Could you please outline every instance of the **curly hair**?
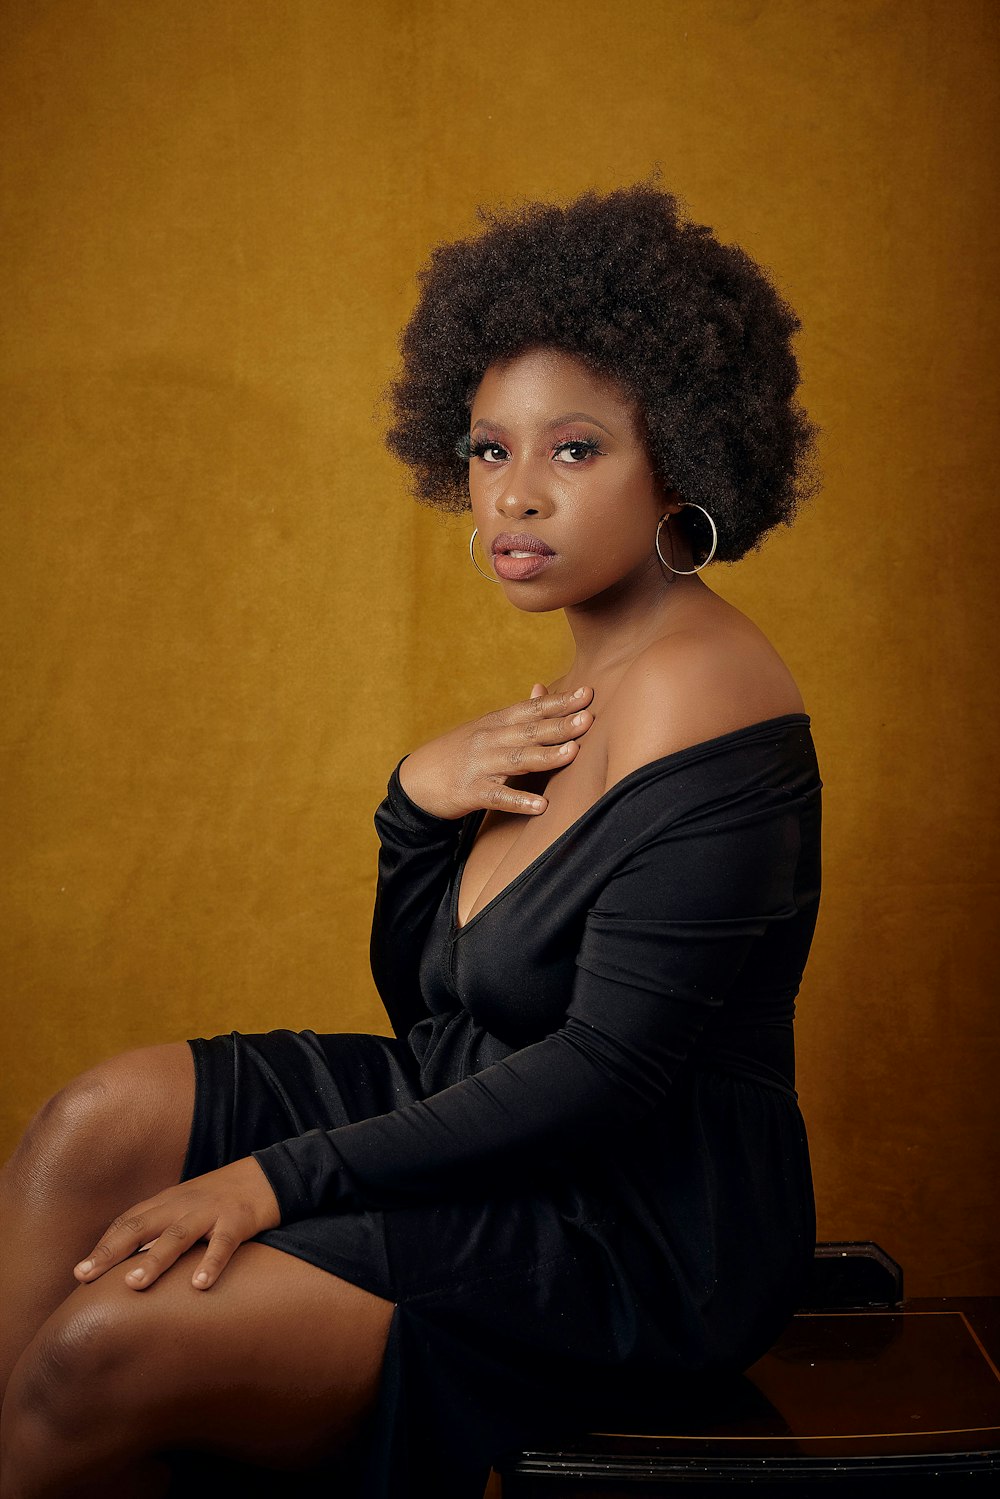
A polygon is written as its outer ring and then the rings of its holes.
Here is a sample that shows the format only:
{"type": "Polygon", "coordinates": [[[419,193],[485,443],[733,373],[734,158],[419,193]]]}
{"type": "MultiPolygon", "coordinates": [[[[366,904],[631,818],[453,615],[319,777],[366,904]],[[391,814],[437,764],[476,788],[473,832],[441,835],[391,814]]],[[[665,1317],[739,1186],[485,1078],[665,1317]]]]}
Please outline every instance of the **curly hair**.
{"type": "Polygon", "coordinates": [[[535,201],[507,211],[477,208],[485,233],[437,246],[418,275],[420,298],[399,339],[403,369],[385,390],[391,415],[385,445],[411,472],[414,499],[452,513],[469,512],[468,467],[460,449],[475,391],[489,365],[543,345],[575,355],[599,375],[613,378],[639,403],[651,463],[666,486],[710,511],[718,530],[717,560],[733,562],[746,555],[778,524],[790,524],[800,504],[818,489],[812,459],[817,428],[794,399],[800,376],[790,340],[801,324],[765,272],[740,246],[720,244],[708,227],[685,219],[677,196],[646,181],[600,195],[592,189],[565,206],[535,201]]]}

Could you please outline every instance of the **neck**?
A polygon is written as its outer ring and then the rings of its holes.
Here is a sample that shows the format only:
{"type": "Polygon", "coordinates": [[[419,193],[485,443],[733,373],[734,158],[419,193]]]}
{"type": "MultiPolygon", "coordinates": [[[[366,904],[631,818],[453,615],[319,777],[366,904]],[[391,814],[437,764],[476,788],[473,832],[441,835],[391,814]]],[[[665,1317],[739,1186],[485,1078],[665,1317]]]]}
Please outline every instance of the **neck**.
{"type": "Polygon", "coordinates": [[[634,660],[644,648],[666,633],[679,622],[693,601],[712,592],[699,576],[677,576],[668,581],[652,569],[642,580],[624,580],[606,593],[564,610],[575,644],[574,659],[565,676],[566,682],[593,684],[615,674],[634,660]]]}

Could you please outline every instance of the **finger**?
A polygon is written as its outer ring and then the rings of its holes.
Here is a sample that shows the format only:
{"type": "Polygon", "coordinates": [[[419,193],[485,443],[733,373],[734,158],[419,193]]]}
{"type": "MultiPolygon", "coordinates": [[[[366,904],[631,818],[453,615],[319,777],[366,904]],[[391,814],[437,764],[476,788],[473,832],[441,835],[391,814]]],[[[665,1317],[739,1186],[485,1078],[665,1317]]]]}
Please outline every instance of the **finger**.
{"type": "Polygon", "coordinates": [[[189,1248],[203,1235],[190,1219],[179,1219],[168,1224],[160,1235],[144,1254],[142,1263],[137,1263],[125,1276],[126,1283],[132,1288],[142,1290],[151,1285],[189,1248]]]}
{"type": "Polygon", "coordinates": [[[593,691],[589,686],[576,691],[557,694],[535,693],[528,698],[496,711],[483,720],[484,724],[496,728],[516,728],[527,723],[538,723],[555,718],[560,715],[571,715],[588,706],[592,699],[593,691]]]}
{"type": "Polygon", "coordinates": [[[547,695],[548,690],[543,683],[537,682],[532,685],[530,696],[531,699],[547,695]]]}
{"type": "Polygon", "coordinates": [[[586,686],[573,691],[551,694],[543,689],[537,694],[533,688],[531,696],[520,704],[514,705],[515,720],[526,719],[530,720],[562,713],[571,713],[589,705],[593,697],[593,689],[586,686]]]}
{"type": "Polygon", "coordinates": [[[508,723],[517,725],[524,724],[553,724],[561,718],[568,720],[581,712],[591,712],[591,706],[594,701],[594,689],[587,687],[577,688],[576,693],[544,693],[516,705],[508,723]]]}
{"type": "Polygon", "coordinates": [[[475,727],[487,731],[518,725],[526,721],[533,721],[562,712],[575,711],[590,700],[593,691],[589,686],[571,693],[551,694],[544,692],[536,695],[533,688],[529,698],[492,711],[477,721],[475,727]]]}
{"type": "Polygon", "coordinates": [[[205,1290],[215,1283],[231,1259],[236,1250],[243,1241],[238,1235],[223,1227],[218,1227],[209,1238],[209,1245],[192,1280],[192,1284],[196,1289],[205,1290]]]}
{"type": "Polygon", "coordinates": [[[149,1213],[143,1211],[143,1203],[117,1218],[98,1242],[88,1256],[74,1267],[74,1275],[81,1281],[92,1281],[129,1256],[140,1246],[149,1241],[151,1233],[156,1234],[157,1226],[149,1213]]]}
{"type": "MultiPolygon", "coordinates": [[[[518,748],[531,755],[532,747],[542,747],[557,746],[567,740],[575,740],[581,737],[595,720],[592,710],[574,703],[569,705],[572,711],[565,711],[556,716],[542,716],[530,718],[518,724],[508,726],[504,735],[505,745],[516,757],[518,748]]],[[[536,758],[530,761],[531,769],[551,762],[550,757],[540,761],[536,758]]]]}
{"type": "MultiPolygon", "coordinates": [[[[532,736],[526,741],[524,737],[509,740],[498,749],[499,763],[494,762],[489,773],[492,777],[499,774],[507,778],[520,777],[554,772],[568,764],[577,754],[582,736],[586,733],[589,723],[561,731],[561,736],[552,743],[554,736],[552,732],[532,736]]],[[[521,793],[529,798],[540,794],[528,791],[521,793]]]]}
{"type": "Polygon", "coordinates": [[[510,787],[497,783],[488,790],[483,804],[489,809],[526,815],[537,815],[545,810],[548,804],[547,799],[536,794],[510,787]]]}

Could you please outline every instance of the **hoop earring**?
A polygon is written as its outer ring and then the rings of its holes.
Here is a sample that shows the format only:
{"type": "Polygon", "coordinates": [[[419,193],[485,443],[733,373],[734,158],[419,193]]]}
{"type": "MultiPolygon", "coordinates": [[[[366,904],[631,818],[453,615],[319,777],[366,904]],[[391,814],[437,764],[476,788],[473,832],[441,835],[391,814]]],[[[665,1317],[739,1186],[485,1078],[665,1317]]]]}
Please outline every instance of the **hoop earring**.
{"type": "Polygon", "coordinates": [[[712,559],[716,552],[718,540],[718,532],[713,518],[705,508],[693,502],[681,502],[684,507],[691,506],[700,510],[706,515],[712,530],[712,544],[708,554],[702,562],[695,568],[684,570],[673,568],[663,557],[659,547],[659,539],[660,527],[670,518],[666,514],[660,518],[656,531],[655,548],[661,563],[670,571],[679,575],[691,575],[699,573],[712,559]]]}
{"type": "Polygon", "coordinates": [[[478,533],[478,528],[475,528],[470,539],[469,549],[471,558],[476,569],[489,581],[496,583],[500,582],[499,578],[493,577],[481,568],[476,559],[474,552],[474,545],[475,539],[478,533]]]}

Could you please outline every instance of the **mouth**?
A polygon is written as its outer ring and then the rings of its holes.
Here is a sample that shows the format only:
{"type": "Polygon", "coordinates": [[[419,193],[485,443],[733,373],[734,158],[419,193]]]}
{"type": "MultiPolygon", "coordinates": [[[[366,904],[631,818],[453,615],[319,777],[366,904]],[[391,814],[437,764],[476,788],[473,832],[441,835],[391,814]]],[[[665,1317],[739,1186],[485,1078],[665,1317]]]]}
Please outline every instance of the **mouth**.
{"type": "Polygon", "coordinates": [[[493,540],[491,549],[494,557],[502,555],[517,558],[555,555],[552,550],[538,537],[525,533],[512,533],[502,532],[493,540]]]}
{"type": "Polygon", "coordinates": [[[493,551],[493,566],[497,577],[510,581],[521,581],[531,578],[556,562],[556,555],[550,551],[542,552],[534,551],[528,552],[519,549],[509,552],[493,551]]]}

